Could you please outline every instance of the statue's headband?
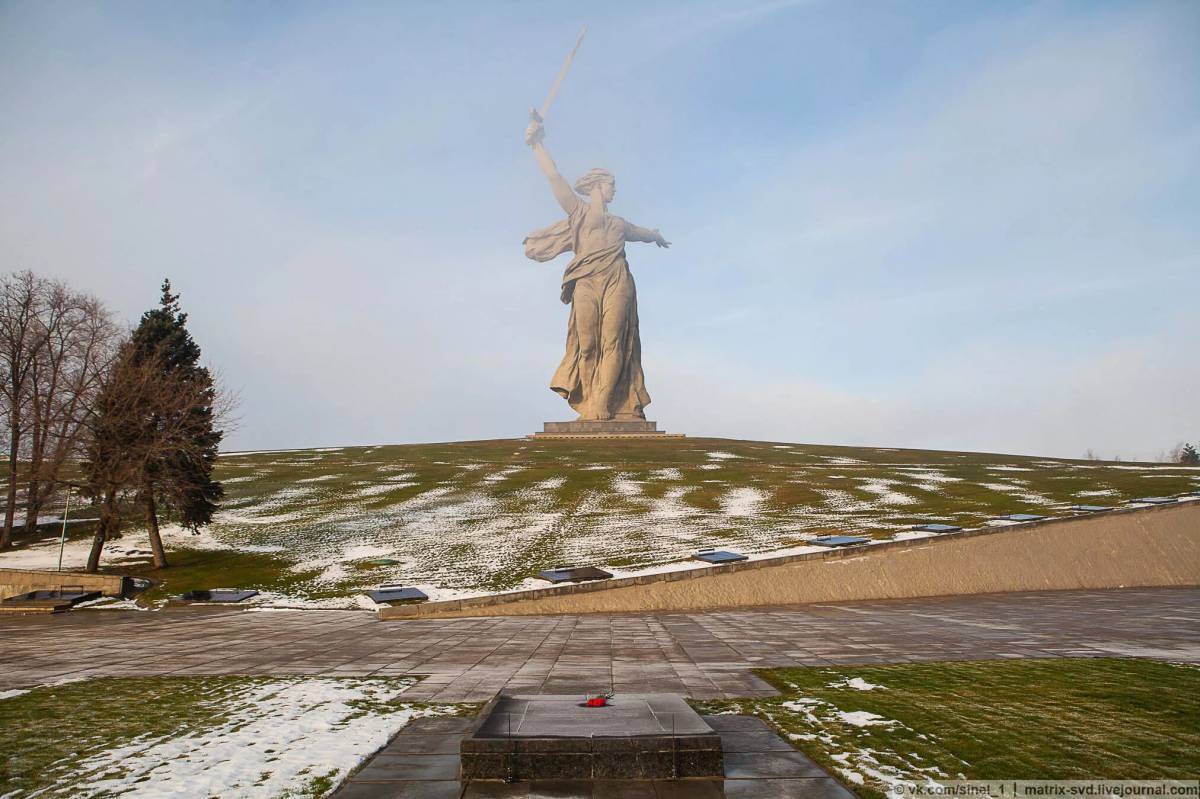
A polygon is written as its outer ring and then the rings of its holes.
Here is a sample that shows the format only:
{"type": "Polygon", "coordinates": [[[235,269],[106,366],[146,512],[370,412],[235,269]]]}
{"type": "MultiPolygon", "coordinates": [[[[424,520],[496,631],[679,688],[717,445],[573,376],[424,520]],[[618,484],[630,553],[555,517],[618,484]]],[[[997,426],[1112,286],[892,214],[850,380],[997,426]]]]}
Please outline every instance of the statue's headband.
{"type": "Polygon", "coordinates": [[[593,188],[598,184],[604,182],[615,183],[615,179],[612,173],[605,169],[601,168],[593,168],[583,176],[576,181],[574,188],[577,193],[584,196],[589,196],[593,188]]]}

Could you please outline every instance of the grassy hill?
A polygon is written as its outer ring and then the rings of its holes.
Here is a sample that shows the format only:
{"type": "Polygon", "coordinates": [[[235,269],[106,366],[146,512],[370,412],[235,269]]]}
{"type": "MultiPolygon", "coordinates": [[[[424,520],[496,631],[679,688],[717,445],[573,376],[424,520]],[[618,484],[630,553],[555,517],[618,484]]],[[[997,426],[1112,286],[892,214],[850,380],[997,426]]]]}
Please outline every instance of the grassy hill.
{"type": "MultiPolygon", "coordinates": [[[[166,528],[172,568],[154,572],[136,510],[131,509],[124,537],[106,546],[106,569],[163,580],[152,599],[189,589],[234,585],[259,588],[269,598],[354,606],[358,592],[383,582],[404,582],[443,598],[541,585],[536,572],[562,564],[596,564],[620,574],[655,568],[678,568],[698,547],[717,546],[754,554],[801,547],[809,537],[847,531],[882,539],[906,535],[912,524],[936,520],[976,528],[998,515],[1026,511],[1056,514],[1077,503],[1112,505],[1145,495],[1175,495],[1200,489],[1200,468],[1160,464],[1112,463],[973,453],[802,445],[716,439],[675,438],[656,440],[504,440],[223,454],[216,471],[228,494],[215,523],[198,536],[166,528]]],[[[0,566],[54,568],[59,553],[56,538],[27,542],[18,536],[18,549],[0,555],[0,566]]],[[[87,508],[73,510],[66,565],[82,564],[91,534],[87,508]]]]}
{"type": "Polygon", "coordinates": [[[390,579],[433,588],[441,596],[516,588],[543,568],[584,562],[631,570],[686,559],[697,547],[717,545],[753,554],[801,545],[810,536],[837,531],[888,538],[916,523],[934,520],[978,527],[995,515],[1026,511],[1060,512],[1073,503],[1114,504],[1137,496],[1177,494],[1200,489],[1200,469],[1157,464],[1125,464],[972,453],[820,446],[691,438],[600,442],[509,440],[228,454],[220,459],[218,476],[227,488],[227,502],[210,534],[221,545],[287,565],[287,594],[311,597],[332,596],[390,579]],[[370,559],[397,559],[398,565],[374,566],[370,559]]]}

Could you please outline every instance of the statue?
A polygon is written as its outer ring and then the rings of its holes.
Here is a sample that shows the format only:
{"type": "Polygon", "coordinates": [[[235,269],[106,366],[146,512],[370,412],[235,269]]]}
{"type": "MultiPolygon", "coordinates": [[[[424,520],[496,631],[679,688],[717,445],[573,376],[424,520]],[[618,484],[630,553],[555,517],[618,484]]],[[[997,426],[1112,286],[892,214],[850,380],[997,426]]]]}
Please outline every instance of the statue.
{"type": "MultiPolygon", "coordinates": [[[[625,242],[652,242],[663,248],[670,246],[657,229],[639,227],[607,211],[615,193],[615,177],[605,169],[594,168],[576,182],[573,189],[561,175],[544,144],[543,114],[534,111],[524,137],[567,218],[549,227],[532,232],[524,241],[526,257],[543,262],[569,251],[574,254],[563,275],[561,301],[571,305],[565,354],[549,387],[562,396],[579,415],[578,421],[645,420],[644,408],[651,400],[644,383],[635,286],[626,258],[625,242]]],[[[559,84],[557,80],[547,106],[559,84]]]]}

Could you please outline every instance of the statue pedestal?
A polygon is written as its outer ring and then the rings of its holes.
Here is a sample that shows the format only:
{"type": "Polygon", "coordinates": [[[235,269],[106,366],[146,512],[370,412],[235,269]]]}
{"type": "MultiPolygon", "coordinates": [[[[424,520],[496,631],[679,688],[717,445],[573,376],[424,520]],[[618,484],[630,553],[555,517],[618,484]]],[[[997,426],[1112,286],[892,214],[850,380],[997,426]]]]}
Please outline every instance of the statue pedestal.
{"type": "Polygon", "coordinates": [[[655,421],[632,420],[545,422],[543,431],[531,434],[531,438],[570,438],[574,439],[597,438],[646,438],[683,437],[682,434],[669,434],[658,429],[655,421]]]}

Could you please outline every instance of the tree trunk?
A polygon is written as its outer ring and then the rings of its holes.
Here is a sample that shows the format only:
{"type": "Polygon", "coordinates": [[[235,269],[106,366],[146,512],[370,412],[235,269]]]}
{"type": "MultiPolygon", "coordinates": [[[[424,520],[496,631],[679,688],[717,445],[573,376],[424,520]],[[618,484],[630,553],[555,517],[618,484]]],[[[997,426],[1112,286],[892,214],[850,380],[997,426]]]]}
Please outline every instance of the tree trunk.
{"type": "Polygon", "coordinates": [[[33,421],[30,439],[31,445],[26,500],[26,517],[24,527],[25,536],[32,541],[36,535],[37,519],[41,503],[40,490],[41,492],[40,478],[46,430],[43,429],[43,423],[41,405],[36,389],[36,377],[34,383],[35,387],[31,417],[33,421]]]}
{"type": "Polygon", "coordinates": [[[0,534],[0,549],[11,546],[12,535],[17,501],[17,476],[19,445],[19,437],[15,423],[10,433],[9,469],[5,515],[3,528],[0,534]]]}
{"type": "Polygon", "coordinates": [[[105,512],[102,509],[100,519],[93,540],[86,567],[86,571],[90,573],[94,573],[98,571],[99,564],[102,551],[106,536],[107,521],[105,512]]]}
{"type": "Polygon", "coordinates": [[[35,478],[31,478],[28,485],[28,491],[26,501],[26,517],[24,527],[25,535],[32,540],[36,534],[40,512],[43,501],[41,494],[42,487],[40,482],[35,478]]]}
{"type": "Polygon", "coordinates": [[[165,568],[169,565],[166,556],[165,550],[161,539],[157,517],[156,504],[152,489],[146,489],[144,498],[147,527],[153,556],[154,568],[165,568]]]}
{"type": "Polygon", "coordinates": [[[105,542],[110,536],[110,532],[116,523],[115,504],[115,493],[106,491],[99,505],[100,517],[96,533],[93,540],[86,568],[86,572],[93,573],[98,571],[102,550],[105,542]]]}

